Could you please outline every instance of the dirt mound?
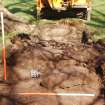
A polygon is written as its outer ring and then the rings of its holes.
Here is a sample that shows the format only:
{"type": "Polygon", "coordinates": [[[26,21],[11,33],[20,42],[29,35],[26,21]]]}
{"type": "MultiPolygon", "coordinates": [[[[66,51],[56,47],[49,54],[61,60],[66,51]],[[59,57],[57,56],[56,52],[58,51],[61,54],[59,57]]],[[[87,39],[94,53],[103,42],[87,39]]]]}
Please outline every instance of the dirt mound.
{"type": "Polygon", "coordinates": [[[76,24],[77,28],[76,29],[75,24],[72,25],[67,25],[63,24],[59,26],[59,22],[57,24],[49,26],[45,25],[41,25],[40,27],[41,31],[40,33],[40,37],[36,36],[37,35],[33,36],[23,33],[18,35],[11,39],[12,45],[11,44],[10,54],[7,60],[9,70],[8,71],[8,81],[10,82],[4,83],[6,86],[1,87],[6,89],[9,88],[9,91],[6,91],[6,94],[4,93],[1,94],[2,98],[2,104],[9,105],[7,104],[14,105],[36,105],[34,104],[41,105],[77,105],[75,104],[82,105],[103,105],[105,104],[104,99],[104,90],[105,92],[104,85],[103,76],[104,61],[100,54],[96,48],[93,43],[91,43],[81,44],[82,33],[78,33],[83,30],[83,28],[81,29],[79,25],[76,24]],[[55,96],[29,95],[24,96],[17,93],[28,93],[26,92],[31,93],[39,92],[44,93],[51,93],[59,93],[91,93],[96,95],[93,97],[79,97],[55,96]],[[41,75],[36,77],[38,78],[32,78],[31,71],[33,70],[37,72],[41,75]],[[99,59],[102,63],[98,63],[99,59]]]}
{"type": "Polygon", "coordinates": [[[48,25],[50,24],[46,24],[40,25],[39,23],[39,30],[41,30],[40,33],[40,37],[45,40],[54,40],[58,42],[63,42],[70,43],[72,44],[77,43],[81,41],[80,38],[81,40],[83,30],[87,29],[86,28],[88,29],[86,25],[81,21],[72,20],[72,21],[68,19],[67,20],[63,20],[63,19],[59,21],[54,24],[48,25]]]}

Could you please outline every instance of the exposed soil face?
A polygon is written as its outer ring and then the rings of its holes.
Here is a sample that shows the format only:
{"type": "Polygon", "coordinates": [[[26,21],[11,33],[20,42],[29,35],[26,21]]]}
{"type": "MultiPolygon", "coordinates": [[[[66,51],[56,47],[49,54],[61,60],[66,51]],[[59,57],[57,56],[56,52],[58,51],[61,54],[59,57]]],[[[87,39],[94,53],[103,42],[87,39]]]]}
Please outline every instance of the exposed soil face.
{"type": "Polygon", "coordinates": [[[61,22],[56,24],[51,25],[45,24],[47,25],[39,25],[39,30],[37,32],[39,31],[40,33],[39,37],[35,36],[29,36],[25,34],[21,34],[14,37],[11,41],[12,45],[11,44],[10,55],[8,58],[8,81],[5,82],[1,81],[0,86],[2,86],[0,89],[5,90],[4,92],[0,91],[1,93],[1,105],[103,105],[105,104],[104,97],[105,88],[104,87],[105,83],[104,82],[104,74],[103,74],[105,62],[104,58],[96,48],[98,44],[99,43],[95,44],[89,42],[85,44],[85,45],[81,43],[82,33],[82,32],[86,27],[85,25],[81,23],[80,27],[76,22],[76,24],[72,23],[67,24],[67,25],[61,22]],[[28,96],[28,95],[24,96],[17,93],[26,93],[28,92],[32,93],[39,92],[44,93],[48,92],[59,93],[90,93],[95,94],[95,97],[86,97],[75,96],[77,97],[69,96],[48,96],[32,95],[28,96]],[[36,78],[32,78],[31,73],[32,69],[33,70],[40,72],[40,76],[36,78]],[[99,60],[102,63],[98,63],[99,60]]]}

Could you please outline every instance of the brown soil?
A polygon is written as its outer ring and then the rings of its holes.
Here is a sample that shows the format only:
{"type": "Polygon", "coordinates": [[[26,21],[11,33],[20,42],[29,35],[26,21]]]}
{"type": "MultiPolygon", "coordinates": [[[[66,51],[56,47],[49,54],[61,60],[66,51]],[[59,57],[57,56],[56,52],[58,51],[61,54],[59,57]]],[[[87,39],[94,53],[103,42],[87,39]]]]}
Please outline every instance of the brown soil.
{"type": "Polygon", "coordinates": [[[78,23],[71,23],[65,24],[65,22],[61,22],[59,23],[50,25],[48,24],[39,26],[40,31],[39,29],[37,32],[39,31],[40,33],[39,37],[36,36],[20,35],[15,36],[11,41],[11,45],[10,54],[7,60],[8,66],[8,76],[7,81],[1,81],[0,84],[0,91],[1,101],[0,105],[105,105],[104,97],[105,89],[104,87],[105,83],[104,78],[105,60],[103,56],[102,57],[99,51],[98,52],[97,46],[101,46],[98,42],[94,44],[94,43],[90,42],[84,46],[85,45],[81,44],[82,32],[86,27],[82,22],[79,26],[78,23]],[[16,93],[22,93],[29,92],[39,92],[46,93],[44,92],[63,93],[91,93],[95,94],[95,97],[83,97],[61,96],[41,96],[37,95],[23,96],[16,93]],[[33,68],[41,73],[40,77],[33,79],[30,74],[30,73],[33,68]]]}

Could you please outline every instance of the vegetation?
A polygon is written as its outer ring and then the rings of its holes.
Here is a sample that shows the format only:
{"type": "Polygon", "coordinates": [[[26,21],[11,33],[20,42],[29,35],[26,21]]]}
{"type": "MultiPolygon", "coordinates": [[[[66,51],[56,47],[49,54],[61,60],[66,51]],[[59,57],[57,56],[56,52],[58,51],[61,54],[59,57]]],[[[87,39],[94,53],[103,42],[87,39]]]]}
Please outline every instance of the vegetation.
{"type": "Polygon", "coordinates": [[[101,0],[93,0],[92,7],[92,17],[91,22],[88,23],[90,26],[95,28],[96,30],[96,32],[94,38],[96,40],[100,39],[105,38],[105,1],[101,0]]]}
{"type": "MultiPolygon", "coordinates": [[[[11,0],[4,0],[3,3],[6,8],[11,12],[14,14],[24,18],[26,20],[30,22],[31,23],[36,23],[36,17],[35,19],[36,13],[36,3],[35,1],[37,0],[13,0],[15,1],[11,0]]],[[[95,40],[99,40],[97,39],[105,38],[105,7],[104,3],[105,5],[105,1],[101,0],[93,0],[92,7],[92,19],[88,24],[90,27],[91,25],[91,28],[95,29],[94,41],[95,40]]],[[[13,33],[8,34],[10,35],[6,35],[6,39],[7,39],[11,37],[10,34],[13,35],[13,33]]],[[[0,43],[1,41],[1,34],[0,36],[0,43]]]]}
{"type": "Polygon", "coordinates": [[[35,0],[13,0],[15,1],[11,0],[6,1],[8,0],[4,0],[4,6],[11,12],[26,19],[26,20],[30,21],[30,22],[35,20],[35,17],[33,17],[37,14],[36,13],[35,7],[36,8],[35,0]]]}
{"type": "MultiPolygon", "coordinates": [[[[4,0],[4,6],[10,11],[15,14],[24,18],[28,21],[34,23],[36,22],[36,17],[35,19],[36,13],[36,8],[35,10],[36,6],[36,2],[35,1],[37,0],[13,0],[15,1],[11,0],[4,0]]],[[[105,5],[104,7],[105,1],[101,0],[93,0],[92,3],[92,18],[91,22],[88,23],[90,26],[95,28],[96,30],[95,36],[94,38],[95,40],[105,37],[104,33],[105,35],[105,5]]]]}

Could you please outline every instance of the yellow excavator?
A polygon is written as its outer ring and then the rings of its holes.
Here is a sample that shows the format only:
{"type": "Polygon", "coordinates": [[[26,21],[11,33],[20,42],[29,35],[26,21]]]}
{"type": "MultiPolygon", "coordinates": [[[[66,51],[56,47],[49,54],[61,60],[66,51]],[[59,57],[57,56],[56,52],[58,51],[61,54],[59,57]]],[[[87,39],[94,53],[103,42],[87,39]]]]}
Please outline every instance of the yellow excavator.
{"type": "Polygon", "coordinates": [[[72,14],[74,11],[77,16],[81,15],[84,19],[85,19],[89,21],[90,21],[91,15],[91,1],[93,0],[37,0],[37,13],[38,15],[46,13],[45,12],[46,9],[47,11],[50,10],[55,10],[59,12],[62,11],[70,11],[68,10],[73,11],[72,14]]]}

